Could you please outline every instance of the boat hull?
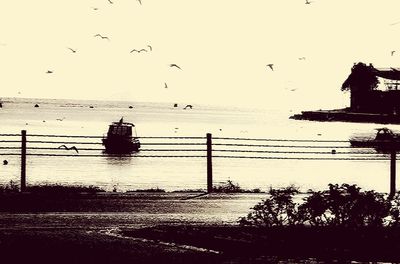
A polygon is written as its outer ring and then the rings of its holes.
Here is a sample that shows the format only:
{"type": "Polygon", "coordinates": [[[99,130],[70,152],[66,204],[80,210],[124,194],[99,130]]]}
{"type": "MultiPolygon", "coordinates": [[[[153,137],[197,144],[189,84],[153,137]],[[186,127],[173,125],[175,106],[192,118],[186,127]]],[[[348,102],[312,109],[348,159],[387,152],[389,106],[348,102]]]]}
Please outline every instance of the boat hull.
{"type": "Polygon", "coordinates": [[[371,140],[362,141],[354,140],[350,140],[351,147],[362,148],[373,148],[380,152],[386,152],[396,150],[394,151],[399,151],[400,149],[400,142],[398,141],[387,141],[381,140],[383,141],[371,140]]]}
{"type": "Polygon", "coordinates": [[[117,154],[123,154],[135,152],[138,152],[140,148],[140,143],[139,141],[134,139],[130,140],[128,140],[124,138],[119,138],[115,137],[117,138],[103,138],[103,144],[105,147],[105,151],[106,153],[117,154]]]}

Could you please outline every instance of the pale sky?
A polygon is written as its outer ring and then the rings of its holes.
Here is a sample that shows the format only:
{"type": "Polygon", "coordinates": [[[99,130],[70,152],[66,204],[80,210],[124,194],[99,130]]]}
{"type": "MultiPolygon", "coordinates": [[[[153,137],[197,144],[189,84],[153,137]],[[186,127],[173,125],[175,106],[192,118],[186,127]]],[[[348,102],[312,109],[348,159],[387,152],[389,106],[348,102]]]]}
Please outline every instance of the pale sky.
{"type": "Polygon", "coordinates": [[[299,105],[303,107],[332,106],[348,103],[348,95],[340,91],[340,86],[347,76],[354,62],[372,63],[377,67],[400,67],[400,0],[314,0],[308,5],[302,0],[142,0],[142,5],[136,0],[113,0],[113,5],[106,0],[0,0],[0,85],[3,97],[69,98],[78,99],[105,99],[139,101],[159,101],[196,103],[286,106],[299,105]],[[143,49],[149,52],[129,53],[133,49],[143,49]],[[95,37],[96,33],[107,36],[109,40],[95,37]],[[179,65],[183,70],[170,67],[172,63],[179,65]],[[265,65],[270,63],[274,64],[274,72],[265,65]],[[391,50],[397,50],[392,57],[391,50]]]}

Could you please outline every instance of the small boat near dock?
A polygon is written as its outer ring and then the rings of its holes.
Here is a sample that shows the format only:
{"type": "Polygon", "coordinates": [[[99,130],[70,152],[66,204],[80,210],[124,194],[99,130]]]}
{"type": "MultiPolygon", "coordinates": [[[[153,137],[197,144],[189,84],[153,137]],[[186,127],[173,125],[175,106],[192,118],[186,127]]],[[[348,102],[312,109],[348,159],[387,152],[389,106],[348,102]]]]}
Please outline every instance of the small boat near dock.
{"type": "Polygon", "coordinates": [[[122,117],[119,122],[112,122],[105,137],[103,137],[102,142],[105,147],[105,152],[113,154],[125,154],[139,151],[140,147],[140,142],[137,136],[135,126],[133,123],[124,122],[122,117]]]}
{"type": "Polygon", "coordinates": [[[350,139],[350,143],[352,147],[357,147],[374,148],[377,150],[383,151],[396,150],[400,150],[400,135],[393,133],[393,131],[385,127],[384,128],[380,128],[376,129],[377,131],[375,138],[361,139],[350,139]]]}

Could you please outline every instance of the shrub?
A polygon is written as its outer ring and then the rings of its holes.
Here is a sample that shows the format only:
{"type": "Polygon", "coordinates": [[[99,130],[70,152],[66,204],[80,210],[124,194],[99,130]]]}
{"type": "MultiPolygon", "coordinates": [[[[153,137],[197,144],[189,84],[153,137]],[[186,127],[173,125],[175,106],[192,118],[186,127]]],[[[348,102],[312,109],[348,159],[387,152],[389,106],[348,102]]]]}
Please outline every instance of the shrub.
{"type": "Polygon", "coordinates": [[[315,226],[341,226],[352,227],[371,226],[378,227],[384,225],[384,218],[388,216],[390,211],[390,204],[389,200],[385,199],[383,195],[372,191],[360,191],[360,188],[355,185],[342,184],[342,186],[330,184],[329,189],[321,192],[310,191],[310,196],[306,197],[303,204],[299,206],[299,213],[304,223],[315,226]]]}
{"type": "Polygon", "coordinates": [[[223,184],[218,186],[214,186],[213,188],[213,192],[220,193],[235,193],[244,192],[238,184],[234,184],[231,180],[228,180],[227,182],[223,184]]]}
{"type": "Polygon", "coordinates": [[[400,193],[397,193],[390,202],[390,209],[389,216],[387,220],[389,225],[395,227],[399,227],[400,225],[400,193]]]}
{"type": "Polygon", "coordinates": [[[294,225],[298,223],[298,217],[296,205],[293,201],[293,196],[298,193],[297,189],[293,187],[288,187],[283,189],[272,189],[269,191],[270,197],[255,205],[252,209],[253,211],[248,214],[247,217],[243,217],[238,220],[241,225],[250,225],[270,227],[275,226],[294,225]]]}
{"type": "Polygon", "coordinates": [[[94,194],[100,192],[104,192],[104,190],[96,186],[67,186],[56,184],[51,184],[47,185],[39,185],[27,186],[26,191],[31,193],[49,195],[67,195],[72,194],[87,193],[94,194]]]}
{"type": "Polygon", "coordinates": [[[0,193],[15,193],[19,192],[19,185],[15,182],[13,180],[9,180],[11,181],[7,184],[0,186],[0,193]]]}
{"type": "Polygon", "coordinates": [[[159,193],[163,193],[167,192],[163,189],[161,189],[158,187],[154,188],[146,189],[128,190],[127,192],[146,192],[159,193]]]}
{"type": "Polygon", "coordinates": [[[218,193],[260,193],[262,192],[261,189],[257,188],[251,189],[245,189],[241,188],[238,184],[234,184],[231,180],[228,180],[227,182],[217,186],[213,186],[213,192],[218,193]]]}
{"type": "Polygon", "coordinates": [[[286,226],[301,225],[320,226],[343,227],[381,227],[385,225],[398,226],[400,222],[400,195],[398,195],[392,200],[386,199],[383,194],[378,193],[374,191],[360,191],[360,188],[355,185],[343,184],[340,186],[337,184],[329,184],[328,190],[320,191],[309,191],[308,196],[303,199],[304,202],[300,205],[293,203],[293,195],[298,193],[297,189],[290,187],[276,190],[274,189],[270,190],[270,197],[257,204],[247,216],[239,219],[239,224],[243,225],[262,226],[268,227],[275,226],[286,226]]]}

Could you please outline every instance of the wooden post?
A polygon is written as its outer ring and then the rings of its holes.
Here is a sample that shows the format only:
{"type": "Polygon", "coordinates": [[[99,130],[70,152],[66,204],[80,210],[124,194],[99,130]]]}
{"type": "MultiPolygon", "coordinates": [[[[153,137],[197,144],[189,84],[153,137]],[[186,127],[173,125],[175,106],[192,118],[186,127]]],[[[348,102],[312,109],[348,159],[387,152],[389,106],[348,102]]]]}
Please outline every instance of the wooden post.
{"type": "Polygon", "coordinates": [[[24,192],[26,188],[26,130],[22,130],[21,133],[22,138],[21,141],[21,179],[20,183],[21,187],[19,191],[24,192]]]}
{"type": "Polygon", "coordinates": [[[391,157],[390,174],[390,191],[389,198],[393,198],[396,192],[396,152],[397,151],[393,150],[391,152],[391,157]]]}
{"type": "Polygon", "coordinates": [[[207,192],[210,193],[213,191],[212,171],[212,135],[211,133],[207,133],[207,173],[207,192]]]}

